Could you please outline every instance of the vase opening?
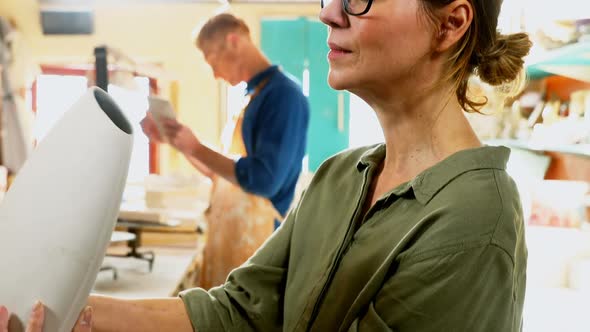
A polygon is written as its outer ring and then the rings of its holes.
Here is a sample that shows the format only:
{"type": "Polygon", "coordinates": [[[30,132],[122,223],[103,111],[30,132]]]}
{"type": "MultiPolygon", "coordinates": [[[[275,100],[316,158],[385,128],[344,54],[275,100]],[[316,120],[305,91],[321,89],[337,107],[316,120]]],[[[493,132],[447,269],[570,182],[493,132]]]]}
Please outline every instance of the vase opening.
{"type": "Polygon", "coordinates": [[[101,89],[95,87],[94,91],[94,95],[100,107],[111,120],[119,129],[128,134],[132,134],[132,128],[128,120],[119,107],[107,93],[101,89]]]}

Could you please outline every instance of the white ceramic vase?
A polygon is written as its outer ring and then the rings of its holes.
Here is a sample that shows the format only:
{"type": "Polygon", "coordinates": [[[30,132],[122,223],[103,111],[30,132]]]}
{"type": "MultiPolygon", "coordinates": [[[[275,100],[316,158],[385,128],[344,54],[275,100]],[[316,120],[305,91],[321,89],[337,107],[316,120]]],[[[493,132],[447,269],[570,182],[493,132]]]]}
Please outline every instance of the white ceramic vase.
{"type": "Polygon", "coordinates": [[[128,171],[132,146],[132,128],[126,117],[109,95],[99,88],[92,88],[68,110],[33,152],[18,174],[0,206],[0,304],[6,305],[16,316],[11,319],[11,326],[25,325],[35,300],[41,300],[46,306],[45,332],[70,332],[93,286],[115,224],[128,171]]]}

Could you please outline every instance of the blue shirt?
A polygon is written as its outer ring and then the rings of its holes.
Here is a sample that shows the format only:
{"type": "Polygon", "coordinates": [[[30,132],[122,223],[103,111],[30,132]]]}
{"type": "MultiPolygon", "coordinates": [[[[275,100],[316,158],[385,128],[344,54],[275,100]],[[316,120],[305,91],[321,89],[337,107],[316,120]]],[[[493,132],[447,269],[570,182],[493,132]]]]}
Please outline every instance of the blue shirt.
{"type": "Polygon", "coordinates": [[[300,86],[281,72],[277,66],[272,66],[253,77],[247,84],[247,94],[253,93],[258,84],[268,78],[268,80],[256,97],[251,100],[244,113],[242,133],[247,155],[239,159],[236,163],[235,169],[238,182],[245,191],[268,198],[280,214],[284,216],[289,208],[293,199],[296,185],[302,166],[302,160],[305,154],[309,116],[309,105],[307,99],[303,94],[300,86]]]}

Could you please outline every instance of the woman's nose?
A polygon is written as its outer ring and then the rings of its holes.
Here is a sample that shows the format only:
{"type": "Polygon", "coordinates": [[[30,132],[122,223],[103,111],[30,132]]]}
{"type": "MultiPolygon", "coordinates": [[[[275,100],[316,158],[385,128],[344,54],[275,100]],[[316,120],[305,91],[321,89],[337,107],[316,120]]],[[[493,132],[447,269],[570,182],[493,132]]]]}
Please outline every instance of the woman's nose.
{"type": "Polygon", "coordinates": [[[321,9],[319,17],[322,22],[328,26],[332,28],[340,28],[348,26],[348,17],[344,10],[343,5],[343,1],[349,1],[347,0],[329,0],[324,2],[324,7],[321,9]]]}

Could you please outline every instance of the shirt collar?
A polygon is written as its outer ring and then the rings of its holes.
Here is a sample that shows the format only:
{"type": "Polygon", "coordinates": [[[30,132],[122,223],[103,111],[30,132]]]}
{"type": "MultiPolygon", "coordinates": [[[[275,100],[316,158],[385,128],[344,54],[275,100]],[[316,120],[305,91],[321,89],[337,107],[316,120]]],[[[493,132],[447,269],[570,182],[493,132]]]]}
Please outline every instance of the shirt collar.
{"type": "Polygon", "coordinates": [[[247,95],[253,93],[256,88],[258,85],[260,83],[271,75],[279,71],[278,66],[274,65],[273,65],[258,73],[247,82],[247,86],[245,92],[247,95]]]}
{"type": "MultiPolygon", "coordinates": [[[[420,203],[425,204],[429,202],[441,189],[458,176],[469,171],[481,169],[496,169],[505,170],[510,153],[510,149],[502,146],[485,146],[478,148],[463,150],[455,153],[433,166],[425,170],[413,179],[393,189],[387,196],[393,194],[400,196],[412,189],[416,198],[420,203]]],[[[369,167],[375,167],[385,158],[385,144],[380,144],[369,149],[361,156],[357,164],[357,170],[360,172],[369,167]]]]}

